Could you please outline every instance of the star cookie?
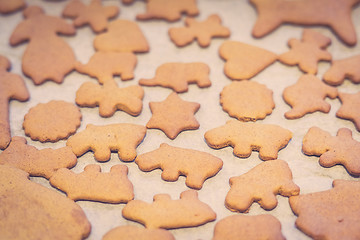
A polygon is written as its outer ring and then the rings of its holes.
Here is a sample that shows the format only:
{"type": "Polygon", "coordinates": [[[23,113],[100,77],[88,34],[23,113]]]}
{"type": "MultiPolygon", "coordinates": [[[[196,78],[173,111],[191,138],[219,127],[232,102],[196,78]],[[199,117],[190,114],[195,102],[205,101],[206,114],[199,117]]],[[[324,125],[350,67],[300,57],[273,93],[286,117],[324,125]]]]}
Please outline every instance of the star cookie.
{"type": "Polygon", "coordinates": [[[342,104],[342,105],[338,111],[336,112],[336,116],[343,119],[351,120],[355,125],[356,129],[360,132],[360,113],[358,109],[359,109],[360,105],[360,92],[354,94],[342,93],[340,91],[339,96],[338,96],[342,104]]]}
{"type": "Polygon", "coordinates": [[[179,133],[185,130],[193,130],[198,129],[200,125],[196,119],[195,120],[194,114],[200,109],[200,104],[193,102],[188,102],[183,100],[173,91],[163,102],[150,102],[149,104],[152,114],[151,118],[147,124],[146,127],[150,129],[159,129],[163,131],[170,139],[175,139],[179,133]]]}

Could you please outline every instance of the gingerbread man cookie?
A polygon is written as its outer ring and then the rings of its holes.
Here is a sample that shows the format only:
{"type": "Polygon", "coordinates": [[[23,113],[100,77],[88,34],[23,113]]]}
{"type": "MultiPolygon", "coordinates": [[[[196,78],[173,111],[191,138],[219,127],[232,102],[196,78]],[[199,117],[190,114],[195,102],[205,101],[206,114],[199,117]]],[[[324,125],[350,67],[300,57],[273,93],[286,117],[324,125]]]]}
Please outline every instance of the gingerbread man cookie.
{"type": "Polygon", "coordinates": [[[342,104],[342,105],[336,113],[336,116],[343,119],[351,120],[354,124],[357,130],[360,132],[360,114],[358,110],[357,110],[360,104],[360,92],[352,94],[346,93],[341,93],[340,91],[339,96],[338,96],[342,104]]]}
{"type": "Polygon", "coordinates": [[[238,177],[232,177],[229,181],[231,188],[226,197],[225,202],[226,207],[232,211],[247,212],[252,204],[254,202],[258,202],[263,209],[268,210],[273,210],[277,205],[276,195],[280,195],[287,197],[298,195],[301,189],[297,185],[293,183],[291,170],[286,162],[282,160],[273,160],[271,161],[267,161],[260,164],[255,167],[248,172],[238,177]]]}
{"type": "Polygon", "coordinates": [[[122,214],[124,218],[141,223],[147,228],[152,229],[161,228],[168,229],[199,226],[216,219],[216,214],[209,206],[198,199],[198,193],[194,190],[188,190],[181,193],[179,200],[172,200],[168,194],[158,194],[154,196],[153,203],[150,204],[140,200],[131,200],[123,209],[122,214]]]}
{"type": "Polygon", "coordinates": [[[50,184],[55,187],[65,192],[70,199],[75,200],[86,200],[97,201],[107,203],[126,203],[134,198],[133,187],[127,176],[128,172],[128,168],[124,165],[116,165],[112,166],[109,173],[102,173],[99,165],[93,164],[85,166],[84,172],[77,174],[66,168],[59,169],[50,179],[50,184]]]}
{"type": "Polygon", "coordinates": [[[178,47],[182,47],[187,45],[191,43],[196,39],[201,47],[209,47],[211,40],[211,38],[218,37],[226,38],[230,36],[230,31],[228,28],[221,25],[221,20],[219,16],[215,14],[208,17],[205,21],[200,22],[193,18],[185,18],[185,27],[170,28],[168,33],[169,33],[170,38],[178,47]]]}
{"type": "Polygon", "coordinates": [[[286,146],[292,137],[292,132],[277,125],[257,123],[248,122],[248,123],[241,122],[237,120],[228,120],[226,124],[217,128],[207,131],[204,136],[207,144],[213,148],[218,149],[230,146],[234,148],[234,155],[238,157],[245,158],[250,156],[253,151],[259,151],[259,157],[263,160],[270,160],[277,159],[278,151],[286,146]]]}
{"type": "Polygon", "coordinates": [[[0,149],[5,149],[8,145],[11,139],[10,125],[9,118],[9,100],[27,101],[30,97],[30,96],[23,79],[19,75],[7,72],[11,66],[9,60],[5,57],[0,55],[0,149]]]}
{"type": "Polygon", "coordinates": [[[148,229],[130,225],[125,225],[127,226],[123,226],[117,227],[113,229],[106,233],[102,239],[103,240],[128,240],[132,239],[141,240],[175,240],[174,236],[168,231],[163,229],[148,229]]]}
{"type": "Polygon", "coordinates": [[[324,74],[323,79],[325,83],[335,86],[341,85],[344,81],[345,79],[349,79],[352,82],[358,84],[360,83],[360,68],[358,67],[360,64],[360,55],[356,55],[351,57],[339,60],[334,60],[331,65],[330,69],[324,74]]]}

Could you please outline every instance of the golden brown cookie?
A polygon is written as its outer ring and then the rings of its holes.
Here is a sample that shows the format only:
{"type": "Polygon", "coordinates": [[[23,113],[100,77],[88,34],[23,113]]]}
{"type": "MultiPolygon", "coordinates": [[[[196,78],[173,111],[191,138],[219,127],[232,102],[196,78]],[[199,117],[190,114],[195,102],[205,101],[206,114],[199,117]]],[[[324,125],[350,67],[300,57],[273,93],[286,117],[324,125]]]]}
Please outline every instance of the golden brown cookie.
{"type": "Polygon", "coordinates": [[[133,161],[137,155],[136,151],[136,147],[141,143],[145,136],[146,132],[146,128],[140,125],[123,123],[113,124],[101,126],[97,126],[89,123],[84,130],[70,137],[67,142],[67,146],[72,147],[72,150],[78,157],[90,150],[94,152],[94,156],[96,160],[101,162],[108,161],[110,158],[112,151],[118,151],[119,158],[123,161],[133,161]]]}
{"type": "Polygon", "coordinates": [[[314,239],[334,240],[337,239],[358,239],[360,235],[360,202],[358,201],[360,197],[360,182],[356,180],[334,180],[332,189],[325,191],[290,197],[289,201],[292,210],[298,217],[295,223],[300,230],[309,236],[314,239]]]}
{"type": "Polygon", "coordinates": [[[19,10],[25,7],[26,6],[26,2],[23,0],[0,0],[0,13],[6,14],[11,13],[15,11],[19,10]]]}
{"type": "Polygon", "coordinates": [[[9,146],[0,154],[0,164],[9,165],[16,167],[22,170],[27,172],[31,176],[40,176],[49,179],[58,169],[63,168],[71,168],[75,166],[77,162],[77,159],[70,147],[65,147],[57,149],[53,149],[49,148],[39,150],[32,146],[28,145],[26,139],[22,137],[15,136],[12,139],[9,146]]]}
{"type": "Polygon", "coordinates": [[[136,22],[131,21],[122,19],[118,19],[109,23],[107,32],[97,35],[94,40],[94,46],[97,51],[122,52],[132,52],[141,53],[149,51],[149,46],[145,37],[136,22]]]}
{"type": "Polygon", "coordinates": [[[175,139],[180,132],[187,130],[193,130],[198,129],[200,125],[196,119],[195,120],[194,114],[198,111],[200,107],[199,103],[192,102],[188,102],[183,100],[173,91],[164,101],[160,102],[150,102],[149,104],[152,114],[151,118],[145,126],[149,129],[159,129],[165,133],[167,137],[171,139],[175,139]]]}
{"type": "Polygon", "coordinates": [[[86,200],[97,201],[107,203],[126,203],[134,198],[133,186],[127,177],[128,173],[128,168],[124,165],[120,165],[120,164],[112,166],[109,173],[102,173],[100,165],[92,164],[88,164],[82,173],[77,174],[66,168],[59,169],[50,179],[50,184],[55,187],[66,193],[69,198],[76,201],[79,200],[86,200]]]}
{"type": "Polygon", "coordinates": [[[290,119],[296,119],[301,117],[308,113],[312,113],[318,111],[326,113],[330,112],[331,105],[325,101],[326,96],[332,99],[337,98],[338,93],[336,88],[329,86],[324,83],[319,79],[313,75],[307,74],[301,76],[296,84],[285,88],[283,92],[283,98],[286,103],[292,107],[292,109],[285,113],[285,118],[290,119]]]}
{"type": "Polygon", "coordinates": [[[228,28],[221,25],[221,19],[218,15],[214,14],[209,16],[206,20],[202,21],[198,21],[193,18],[185,18],[185,27],[178,27],[170,28],[168,32],[171,40],[179,47],[185,46],[191,43],[196,39],[201,47],[208,47],[210,44],[212,38],[217,37],[226,38],[230,36],[230,31],[228,28]]]}
{"type": "Polygon", "coordinates": [[[252,35],[255,37],[262,37],[270,33],[276,29],[281,25],[287,23],[301,25],[318,25],[330,27],[341,40],[348,45],[352,46],[356,44],[357,40],[355,29],[352,22],[351,13],[352,8],[360,1],[358,0],[297,0],[293,1],[283,0],[249,0],[257,8],[258,18],[253,28],[252,35]]]}
{"type": "Polygon", "coordinates": [[[76,102],[79,106],[84,107],[94,107],[99,106],[99,112],[100,116],[105,117],[111,117],[118,110],[123,111],[133,116],[136,116],[140,114],[142,110],[142,100],[144,95],[144,91],[141,87],[137,85],[131,86],[124,88],[119,88],[115,82],[116,81],[109,81],[103,85],[99,85],[91,82],[87,82],[81,85],[81,86],[76,93],[76,102]]]}
{"type": "Polygon", "coordinates": [[[171,22],[176,21],[180,19],[183,12],[190,16],[195,16],[199,14],[199,11],[196,4],[196,0],[147,0],[146,11],[145,13],[139,14],[136,17],[137,20],[159,19],[163,19],[171,22]]]}
{"type": "Polygon", "coordinates": [[[161,168],[163,171],[161,176],[163,180],[170,181],[177,181],[180,175],[187,177],[185,182],[188,187],[196,189],[201,189],[203,184],[206,179],[214,176],[219,172],[223,165],[222,160],[208,153],[195,150],[176,147],[171,146],[163,142],[158,149],[138,156],[135,161],[142,171],[150,171],[161,168]]]}
{"type": "Polygon", "coordinates": [[[74,134],[81,123],[82,115],[78,107],[71,103],[60,100],[53,100],[47,103],[40,103],[34,107],[31,108],[24,118],[23,127],[26,135],[30,137],[33,140],[37,140],[41,142],[55,142],[63,139],[67,139],[70,135],[74,134]]]}
{"type": "Polygon", "coordinates": [[[320,129],[316,127],[311,127],[303,139],[302,151],[307,155],[311,155],[320,156],[319,161],[320,165],[324,167],[332,167],[338,164],[343,165],[350,174],[356,176],[360,176],[360,163],[359,159],[360,149],[360,142],[356,141],[352,138],[352,133],[350,129],[344,128],[339,129],[336,137],[332,137],[329,133],[320,129]]]}
{"type": "Polygon", "coordinates": [[[249,122],[245,123],[237,120],[228,120],[225,125],[207,131],[204,136],[206,142],[211,148],[218,149],[230,146],[234,148],[234,155],[243,158],[249,157],[253,151],[258,151],[260,159],[265,160],[270,160],[277,159],[278,151],[285,147],[292,138],[292,132],[277,125],[249,122]]]}
{"type": "Polygon", "coordinates": [[[119,12],[119,8],[116,6],[102,6],[101,0],[91,0],[90,5],[85,5],[82,1],[78,0],[71,0],[66,6],[62,13],[63,16],[66,17],[74,18],[74,26],[79,27],[89,24],[93,31],[97,33],[101,32],[107,29],[108,20],[117,16],[119,12]]]}
{"type": "Polygon", "coordinates": [[[124,218],[141,223],[147,228],[151,229],[160,228],[169,229],[199,226],[216,219],[216,214],[209,206],[198,199],[198,193],[194,190],[188,190],[181,193],[179,200],[172,200],[168,194],[158,194],[154,196],[153,203],[150,204],[140,200],[131,200],[123,209],[122,214],[124,218]]]}
{"type": "Polygon", "coordinates": [[[277,59],[277,55],[267,50],[240,42],[234,41],[225,41],[220,47],[219,51],[220,57],[226,61],[224,68],[225,75],[231,79],[243,80],[244,79],[249,79],[253,77],[270,65],[274,63],[277,59]]]}
{"type": "Polygon", "coordinates": [[[335,86],[341,85],[344,81],[345,79],[349,79],[352,82],[358,84],[360,83],[360,68],[357,66],[360,66],[360,54],[351,57],[339,60],[334,60],[331,65],[330,69],[323,75],[323,80],[328,84],[335,86]]]}
{"type": "Polygon", "coordinates": [[[205,63],[197,62],[192,63],[167,63],[163,64],[157,68],[155,77],[151,79],[140,79],[138,84],[145,86],[161,86],[173,89],[177,93],[188,92],[188,84],[196,83],[198,87],[203,88],[212,86],[209,77],[210,68],[205,63]]]}
{"type": "Polygon", "coordinates": [[[15,46],[28,40],[29,42],[22,58],[22,69],[24,74],[28,76],[33,80],[34,84],[38,85],[48,80],[51,80],[57,83],[63,83],[64,77],[74,69],[76,60],[72,48],[56,33],[67,35],[75,35],[75,28],[63,19],[58,17],[45,15],[43,10],[39,7],[35,6],[31,6],[24,10],[25,20],[19,23],[13,32],[10,38],[10,45],[15,46]]]}
{"type": "Polygon", "coordinates": [[[342,104],[338,111],[336,112],[336,116],[342,119],[346,119],[352,121],[357,129],[360,133],[360,112],[358,111],[360,104],[360,92],[353,94],[351,94],[339,92],[338,96],[342,104]]]}
{"type": "Polygon", "coordinates": [[[85,214],[81,208],[71,200],[57,192],[30,181],[26,172],[11,166],[0,165],[0,210],[1,214],[0,223],[0,235],[2,239],[85,239],[90,234],[91,226],[85,214]]]}
{"type": "Polygon", "coordinates": [[[87,74],[98,79],[99,83],[103,84],[106,82],[113,81],[113,75],[120,75],[122,81],[134,79],[133,71],[137,63],[137,58],[133,53],[129,52],[111,52],[97,51],[90,59],[88,63],[84,64],[77,62],[75,66],[76,70],[81,73],[87,74]]]}
{"type": "Polygon", "coordinates": [[[304,29],[301,41],[293,38],[288,41],[288,44],[291,50],[279,56],[279,61],[287,65],[293,66],[298,65],[301,70],[306,73],[313,74],[317,74],[317,66],[319,61],[331,61],[332,57],[330,53],[325,50],[327,46],[331,45],[331,39],[319,33],[309,29],[304,29]]]}
{"type": "Polygon", "coordinates": [[[235,215],[226,217],[218,222],[215,226],[214,231],[214,235],[212,240],[259,240],[285,240],[285,238],[282,234],[281,229],[281,224],[278,219],[271,215],[267,214],[263,214],[261,215],[250,216],[248,215],[235,215]]]}
{"type": "Polygon", "coordinates": [[[140,240],[175,240],[174,236],[168,231],[163,229],[148,229],[130,225],[129,225],[117,227],[108,232],[103,236],[102,240],[129,240],[133,239],[140,240]]]}
{"type": "Polygon", "coordinates": [[[7,72],[11,66],[9,61],[5,56],[0,55],[0,149],[5,149],[8,145],[11,139],[10,125],[9,118],[9,100],[27,101],[30,97],[30,96],[23,79],[19,75],[7,72]]]}
{"type": "Polygon", "coordinates": [[[222,106],[223,110],[227,112],[230,116],[242,121],[255,121],[260,119],[264,119],[267,115],[271,114],[273,109],[275,108],[275,104],[273,100],[273,91],[269,89],[264,85],[256,82],[244,80],[245,81],[235,81],[225,87],[220,94],[220,103],[222,106]]]}
{"type": "Polygon", "coordinates": [[[231,188],[226,197],[225,202],[225,206],[232,211],[247,212],[252,204],[257,201],[264,210],[272,210],[277,206],[278,202],[275,195],[280,195],[287,197],[298,195],[301,189],[297,185],[293,183],[291,170],[286,162],[282,160],[273,160],[264,162],[251,169],[249,172],[237,177],[231,177],[229,181],[231,188]]]}

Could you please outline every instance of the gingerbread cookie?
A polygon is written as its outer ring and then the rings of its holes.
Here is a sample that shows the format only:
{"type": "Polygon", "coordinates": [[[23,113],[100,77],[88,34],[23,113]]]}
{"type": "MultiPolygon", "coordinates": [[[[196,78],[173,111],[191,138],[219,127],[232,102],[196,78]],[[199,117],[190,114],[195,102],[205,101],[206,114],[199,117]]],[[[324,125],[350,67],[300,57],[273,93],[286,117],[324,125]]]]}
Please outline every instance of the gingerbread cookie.
{"type": "Polygon", "coordinates": [[[308,113],[312,113],[318,111],[326,113],[330,112],[331,105],[325,101],[326,96],[332,99],[337,98],[338,93],[336,88],[329,86],[324,83],[319,79],[313,75],[307,74],[301,76],[296,84],[285,88],[283,94],[283,98],[286,103],[292,107],[292,109],[285,113],[285,118],[290,119],[296,119],[301,117],[308,113]]]}
{"type": "Polygon", "coordinates": [[[281,224],[278,219],[271,215],[267,214],[263,214],[261,215],[250,216],[246,215],[235,215],[227,217],[219,221],[215,226],[214,231],[214,235],[212,240],[257,240],[261,239],[274,240],[285,240],[285,238],[282,234],[281,229],[281,224]]]}
{"type": "Polygon", "coordinates": [[[244,79],[249,79],[253,77],[270,65],[274,63],[277,59],[277,55],[267,50],[240,42],[234,41],[225,41],[220,47],[219,51],[220,57],[226,61],[224,68],[225,75],[231,79],[243,80],[244,79]]]}
{"type": "Polygon", "coordinates": [[[219,16],[215,14],[208,17],[205,21],[200,22],[193,18],[185,18],[185,27],[170,28],[168,33],[169,33],[170,38],[178,47],[182,47],[187,45],[191,43],[196,39],[201,47],[209,47],[211,40],[211,38],[218,37],[226,38],[230,36],[230,31],[228,28],[221,25],[221,20],[219,16]]]}
{"type": "Polygon", "coordinates": [[[97,35],[94,40],[94,46],[97,51],[122,52],[132,52],[141,53],[149,51],[149,46],[145,37],[136,22],[131,21],[122,19],[118,19],[109,23],[107,32],[97,35]]]}
{"type": "Polygon", "coordinates": [[[102,240],[128,240],[132,239],[141,240],[175,240],[174,236],[168,231],[163,229],[148,229],[130,225],[129,225],[117,227],[108,232],[103,236],[102,240]]]}
{"type": "Polygon", "coordinates": [[[264,119],[267,115],[271,114],[273,109],[275,108],[275,104],[273,100],[273,91],[269,89],[264,85],[256,82],[244,80],[239,82],[235,81],[229,85],[225,86],[220,95],[220,103],[222,106],[223,110],[227,112],[231,116],[236,118],[242,121],[255,121],[259,119],[264,119]]]}
{"type": "Polygon", "coordinates": [[[0,210],[1,214],[0,223],[0,235],[2,239],[86,239],[90,233],[91,226],[83,210],[71,200],[57,192],[30,181],[26,172],[11,166],[0,165],[0,210]]]}
{"type": "Polygon", "coordinates": [[[353,122],[357,130],[360,132],[360,114],[357,110],[360,104],[360,92],[354,94],[342,93],[340,91],[338,96],[342,104],[342,105],[336,113],[336,116],[340,118],[349,120],[353,122]]]}
{"type": "Polygon", "coordinates": [[[173,91],[164,101],[160,102],[150,102],[149,104],[152,114],[151,118],[146,125],[147,128],[152,129],[159,129],[163,131],[169,139],[175,139],[180,132],[187,130],[193,130],[198,129],[200,125],[196,119],[195,120],[194,114],[200,109],[200,104],[193,102],[188,102],[183,100],[173,91]]]}
{"type": "Polygon", "coordinates": [[[161,168],[163,172],[161,176],[163,180],[170,181],[177,181],[180,174],[186,176],[186,180],[185,182],[188,187],[196,189],[201,189],[203,184],[206,179],[214,176],[219,172],[223,165],[222,160],[208,153],[195,150],[176,147],[171,146],[165,143],[162,143],[159,149],[137,156],[135,161],[142,171],[150,171],[161,168]]]}
{"type": "Polygon", "coordinates": [[[330,53],[324,49],[331,44],[331,39],[326,37],[319,33],[309,29],[304,29],[301,41],[293,38],[288,41],[288,44],[291,49],[290,51],[279,56],[279,61],[287,65],[293,66],[298,65],[301,70],[306,73],[315,74],[317,73],[317,65],[319,61],[331,61],[332,57],[330,53]]]}
{"type": "Polygon", "coordinates": [[[19,10],[25,7],[26,6],[26,2],[23,0],[10,0],[12,1],[6,0],[0,0],[0,13],[5,14],[11,13],[15,11],[19,10]]]}
{"type": "Polygon", "coordinates": [[[210,70],[208,66],[204,63],[196,62],[191,63],[167,63],[163,64],[157,68],[155,77],[151,79],[140,79],[138,84],[145,86],[161,86],[173,89],[176,92],[180,93],[188,91],[188,84],[196,83],[198,87],[203,88],[211,86],[209,75],[210,70]]]}
{"type": "Polygon", "coordinates": [[[252,35],[258,38],[266,35],[278,28],[281,24],[288,23],[302,25],[318,25],[330,27],[341,40],[348,45],[352,46],[356,44],[357,40],[355,29],[352,22],[351,13],[352,8],[360,1],[358,0],[300,0],[293,1],[283,0],[249,0],[256,7],[258,14],[258,18],[253,28],[252,35]]]}
{"type": "Polygon", "coordinates": [[[76,102],[79,106],[84,107],[94,107],[99,106],[99,112],[100,116],[105,117],[111,117],[118,110],[123,111],[133,116],[136,116],[140,114],[142,110],[142,100],[144,95],[144,91],[141,87],[137,85],[131,86],[124,88],[119,88],[115,82],[116,81],[107,82],[103,85],[99,85],[91,82],[87,82],[81,85],[81,86],[76,93],[76,102]]]}
{"type": "Polygon", "coordinates": [[[329,133],[320,129],[316,127],[311,127],[303,139],[302,151],[307,155],[311,155],[320,156],[319,162],[321,166],[326,167],[331,167],[337,164],[343,165],[350,174],[356,176],[360,176],[360,163],[359,159],[360,149],[360,142],[356,141],[352,138],[352,133],[350,129],[344,128],[339,129],[336,137],[332,137],[329,133]]]}
{"type": "Polygon", "coordinates": [[[145,136],[146,132],[146,128],[140,125],[123,123],[113,124],[101,126],[97,126],[89,123],[84,130],[70,137],[67,142],[68,146],[72,147],[72,150],[78,157],[90,150],[94,152],[94,156],[96,160],[101,162],[108,161],[110,158],[112,151],[118,151],[119,158],[123,161],[133,161],[136,156],[136,147],[141,143],[145,136]]]}
{"type": "Polygon", "coordinates": [[[58,169],[63,168],[71,168],[75,166],[77,162],[77,159],[70,147],[65,147],[57,149],[46,148],[46,149],[39,150],[32,146],[28,145],[26,139],[22,137],[15,136],[12,139],[9,146],[0,154],[0,164],[9,165],[16,167],[24,171],[28,172],[30,176],[40,176],[49,179],[58,169]]]}
{"type": "Polygon", "coordinates": [[[117,16],[119,12],[119,8],[116,6],[102,6],[101,0],[91,0],[90,5],[85,5],[82,1],[78,0],[71,0],[66,6],[62,14],[65,18],[66,17],[74,18],[74,26],[79,27],[89,24],[92,29],[96,34],[105,30],[106,30],[108,24],[108,20],[117,16]]]}
{"type": "Polygon", "coordinates": [[[277,205],[276,195],[280,195],[287,197],[298,195],[301,189],[297,185],[293,183],[291,170],[286,162],[282,160],[274,160],[272,161],[267,161],[260,164],[255,167],[248,172],[238,177],[231,177],[229,181],[231,188],[226,197],[225,202],[225,206],[232,211],[247,212],[252,204],[257,201],[263,209],[268,210],[273,210],[277,205]]]}
{"type": "Polygon", "coordinates": [[[133,53],[129,52],[108,52],[98,51],[92,56],[87,64],[83,64],[79,62],[76,63],[75,67],[78,72],[86,74],[90,76],[98,79],[99,83],[103,84],[106,82],[113,81],[113,75],[120,75],[122,81],[134,79],[133,71],[137,63],[137,58],[133,53]]]}
{"type": "Polygon", "coordinates": [[[295,223],[298,228],[313,239],[322,239],[326,240],[339,239],[359,239],[360,219],[360,203],[358,200],[360,197],[360,182],[356,180],[334,180],[332,189],[326,191],[318,192],[291,197],[289,200],[291,209],[298,217],[295,223]]]}
{"type": "Polygon", "coordinates": [[[196,0],[180,0],[182,1],[176,0],[147,0],[146,12],[142,14],[138,14],[136,17],[137,20],[160,19],[163,19],[171,22],[176,21],[180,19],[183,12],[190,16],[195,16],[199,14],[198,9],[196,5],[196,0]]]}
{"type": "Polygon", "coordinates": [[[153,203],[150,204],[140,200],[131,200],[123,209],[122,214],[126,219],[138,222],[142,224],[147,228],[151,229],[158,228],[170,229],[186,227],[192,227],[199,226],[216,219],[216,214],[209,206],[198,199],[198,193],[194,190],[188,190],[181,193],[179,200],[172,200],[168,194],[158,194],[154,196],[153,203]]]}
{"type": "Polygon", "coordinates": [[[33,140],[37,140],[41,142],[55,142],[63,139],[67,139],[70,135],[74,134],[81,123],[82,115],[78,107],[77,107],[71,103],[59,100],[53,100],[47,103],[40,103],[34,107],[30,109],[28,113],[24,117],[23,127],[26,135],[30,137],[33,140]]]}
{"type": "Polygon", "coordinates": [[[19,75],[7,72],[11,66],[9,60],[5,57],[0,55],[0,149],[5,149],[8,145],[11,139],[10,125],[9,118],[9,100],[27,101],[30,97],[30,96],[23,79],[19,75]]]}
{"type": "Polygon", "coordinates": [[[50,184],[55,187],[66,193],[69,198],[76,201],[79,200],[86,200],[97,201],[107,203],[126,203],[134,198],[133,187],[127,176],[128,174],[128,168],[124,165],[120,165],[120,164],[112,166],[109,173],[101,173],[101,166],[94,164],[90,164],[85,167],[82,173],[77,174],[66,168],[59,169],[50,179],[50,184]]]}
{"type": "Polygon", "coordinates": [[[323,79],[325,83],[335,86],[341,85],[344,81],[345,79],[349,79],[352,83],[359,84],[360,82],[360,68],[357,66],[360,66],[360,54],[351,57],[339,60],[334,60],[329,70],[324,74],[323,79]]]}
{"type": "Polygon", "coordinates": [[[247,122],[249,123],[241,122],[237,120],[228,120],[226,124],[217,128],[207,131],[204,136],[206,142],[211,148],[218,149],[230,146],[234,148],[234,155],[243,158],[249,157],[253,151],[259,151],[259,157],[263,160],[270,160],[277,159],[278,151],[285,147],[292,138],[292,132],[277,125],[247,122]]]}
{"type": "Polygon", "coordinates": [[[34,84],[38,85],[48,80],[51,80],[57,83],[63,83],[64,77],[74,69],[76,60],[72,48],[61,38],[56,34],[58,33],[66,35],[75,35],[75,28],[71,25],[67,23],[64,19],[52,16],[47,16],[41,8],[36,6],[31,6],[24,10],[24,15],[26,19],[17,25],[10,38],[10,43],[13,47],[25,41],[30,40],[22,58],[22,69],[24,74],[28,76],[33,80],[34,84]]]}

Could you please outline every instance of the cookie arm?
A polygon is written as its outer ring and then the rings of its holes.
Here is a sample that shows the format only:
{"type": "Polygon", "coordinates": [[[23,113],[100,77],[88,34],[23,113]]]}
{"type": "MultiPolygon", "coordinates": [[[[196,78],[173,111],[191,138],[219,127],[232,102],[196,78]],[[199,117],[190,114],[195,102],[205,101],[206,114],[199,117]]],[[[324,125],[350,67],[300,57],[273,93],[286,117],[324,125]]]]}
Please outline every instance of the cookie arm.
{"type": "Polygon", "coordinates": [[[17,26],[10,37],[9,41],[11,46],[15,46],[26,41],[30,39],[31,33],[31,31],[30,22],[26,20],[17,25],[17,26]]]}

